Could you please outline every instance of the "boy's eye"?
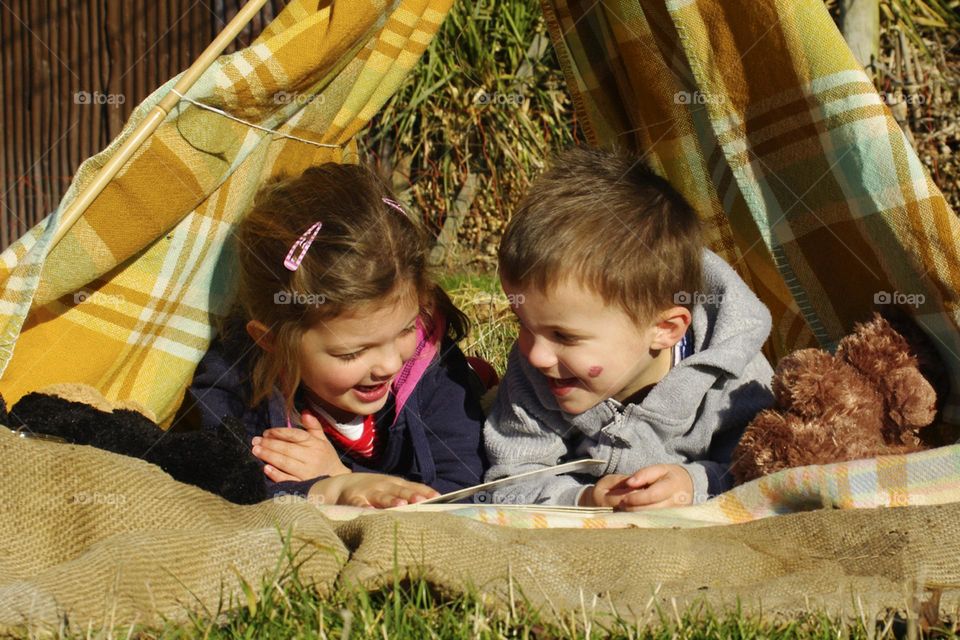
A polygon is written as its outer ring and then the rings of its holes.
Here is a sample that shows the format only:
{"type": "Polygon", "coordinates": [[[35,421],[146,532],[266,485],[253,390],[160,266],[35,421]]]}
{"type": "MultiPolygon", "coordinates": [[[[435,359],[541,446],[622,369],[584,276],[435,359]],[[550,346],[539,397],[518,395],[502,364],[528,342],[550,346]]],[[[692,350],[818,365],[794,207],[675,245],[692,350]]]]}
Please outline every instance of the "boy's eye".
{"type": "Polygon", "coordinates": [[[577,342],[579,338],[560,332],[554,332],[554,336],[556,341],[562,344],[573,344],[577,342]]]}

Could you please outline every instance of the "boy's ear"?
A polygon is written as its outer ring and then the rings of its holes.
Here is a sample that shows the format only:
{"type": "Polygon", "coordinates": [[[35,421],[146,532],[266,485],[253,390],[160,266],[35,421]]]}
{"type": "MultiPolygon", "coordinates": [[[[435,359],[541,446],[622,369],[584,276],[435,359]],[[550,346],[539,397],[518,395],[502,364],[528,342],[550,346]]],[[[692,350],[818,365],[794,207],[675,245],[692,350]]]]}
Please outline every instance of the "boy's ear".
{"type": "Polygon", "coordinates": [[[692,320],[691,312],[683,306],[674,306],[658,314],[655,323],[656,333],[650,347],[657,350],[671,348],[683,338],[692,320]]]}
{"type": "Polygon", "coordinates": [[[268,328],[261,322],[254,320],[250,320],[246,325],[246,329],[248,333],[258,346],[268,352],[272,352],[274,347],[273,340],[273,336],[268,328]]]}

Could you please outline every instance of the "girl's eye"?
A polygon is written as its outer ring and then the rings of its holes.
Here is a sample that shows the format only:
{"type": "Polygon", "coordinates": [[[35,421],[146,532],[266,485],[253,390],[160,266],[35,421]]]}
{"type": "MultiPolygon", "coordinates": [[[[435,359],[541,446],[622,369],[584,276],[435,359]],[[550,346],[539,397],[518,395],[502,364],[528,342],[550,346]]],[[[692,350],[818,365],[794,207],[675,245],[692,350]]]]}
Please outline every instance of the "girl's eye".
{"type": "Polygon", "coordinates": [[[575,336],[571,336],[560,332],[555,332],[555,338],[558,343],[569,345],[574,344],[579,340],[575,336]]]}
{"type": "Polygon", "coordinates": [[[408,335],[416,331],[416,326],[417,325],[413,324],[409,326],[402,330],[401,335],[402,336],[408,335]]]}
{"type": "Polygon", "coordinates": [[[334,356],[343,361],[351,361],[357,359],[362,352],[358,350],[357,352],[350,353],[338,355],[334,356]]]}

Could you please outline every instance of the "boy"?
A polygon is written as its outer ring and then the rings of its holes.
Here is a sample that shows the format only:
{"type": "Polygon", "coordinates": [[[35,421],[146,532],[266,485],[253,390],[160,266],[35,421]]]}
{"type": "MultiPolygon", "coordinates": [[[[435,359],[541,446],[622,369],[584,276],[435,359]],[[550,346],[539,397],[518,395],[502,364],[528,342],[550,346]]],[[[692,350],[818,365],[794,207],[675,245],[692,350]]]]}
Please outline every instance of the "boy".
{"type": "Polygon", "coordinates": [[[492,502],[573,504],[631,509],[692,504],[729,489],[732,483],[726,469],[743,428],[759,410],[772,405],[770,366],[760,351],[772,325],[768,310],[724,261],[703,247],[699,220],[689,205],[669,184],[633,158],[599,150],[573,149],[559,156],[553,167],[534,182],[507,228],[499,250],[500,282],[520,323],[520,331],[484,432],[491,467],[485,476],[488,481],[588,456],[608,461],[596,475],[566,475],[533,480],[494,491],[492,502]]]}

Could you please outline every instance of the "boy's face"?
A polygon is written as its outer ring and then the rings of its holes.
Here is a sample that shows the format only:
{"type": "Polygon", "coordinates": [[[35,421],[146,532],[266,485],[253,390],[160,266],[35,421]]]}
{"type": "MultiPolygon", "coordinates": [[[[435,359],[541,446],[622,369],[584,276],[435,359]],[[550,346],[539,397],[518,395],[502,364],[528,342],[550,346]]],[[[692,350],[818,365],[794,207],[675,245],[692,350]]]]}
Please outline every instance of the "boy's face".
{"type": "Polygon", "coordinates": [[[519,287],[503,280],[502,285],[520,322],[518,345],[523,356],[548,379],[552,391],[561,410],[578,415],[610,397],[623,401],[648,385],[655,384],[669,371],[672,346],[683,336],[690,321],[689,311],[681,307],[672,307],[644,326],[638,326],[619,306],[606,304],[599,294],[584,288],[572,279],[567,279],[544,294],[532,287],[519,287]]]}

